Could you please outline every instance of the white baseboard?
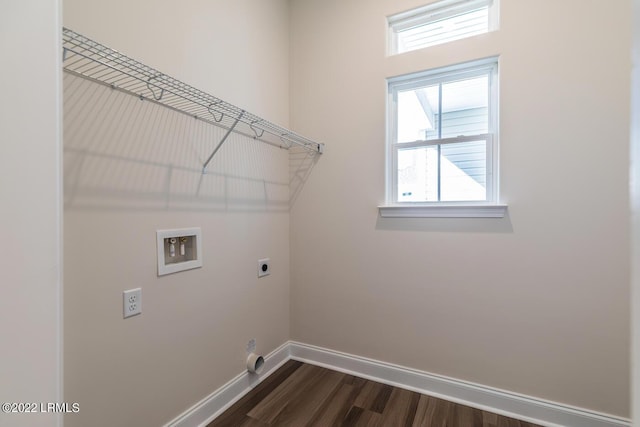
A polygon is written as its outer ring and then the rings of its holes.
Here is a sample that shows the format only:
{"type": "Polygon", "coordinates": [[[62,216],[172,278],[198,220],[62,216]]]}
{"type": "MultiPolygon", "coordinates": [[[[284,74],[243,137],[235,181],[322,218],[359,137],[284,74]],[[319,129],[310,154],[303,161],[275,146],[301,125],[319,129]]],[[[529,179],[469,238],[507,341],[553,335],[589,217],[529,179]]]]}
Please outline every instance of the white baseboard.
{"type": "Polygon", "coordinates": [[[627,427],[631,425],[630,420],[616,417],[522,395],[411,369],[404,367],[305,344],[290,341],[289,346],[290,358],[296,360],[328,368],[394,386],[445,399],[453,402],[550,427],[566,426],[585,427],[627,427]]]}
{"type": "Polygon", "coordinates": [[[164,427],[204,427],[290,359],[320,366],[398,387],[410,390],[488,411],[549,427],[631,427],[630,420],[501,390],[428,373],[400,366],[310,345],[291,341],[284,344],[265,357],[264,372],[258,377],[244,372],[169,423],[164,427]]]}
{"type": "Polygon", "coordinates": [[[260,375],[251,374],[246,371],[237,376],[226,384],[199,402],[182,414],[164,426],[167,427],[204,427],[236,402],[290,359],[289,352],[289,344],[288,341],[264,357],[265,361],[263,370],[260,375]]]}

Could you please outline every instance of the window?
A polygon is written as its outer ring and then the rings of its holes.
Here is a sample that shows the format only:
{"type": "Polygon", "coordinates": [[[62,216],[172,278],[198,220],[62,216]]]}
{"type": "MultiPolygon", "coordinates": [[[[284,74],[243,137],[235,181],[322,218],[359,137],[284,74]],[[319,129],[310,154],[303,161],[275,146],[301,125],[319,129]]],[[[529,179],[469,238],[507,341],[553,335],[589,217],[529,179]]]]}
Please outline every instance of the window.
{"type": "Polygon", "coordinates": [[[426,205],[463,202],[481,204],[495,203],[497,199],[497,58],[470,63],[389,79],[387,182],[387,204],[426,205]]]}
{"type": "Polygon", "coordinates": [[[394,15],[388,18],[389,28],[389,49],[391,54],[397,54],[486,33],[497,28],[497,0],[442,0],[420,8],[394,15]]]}

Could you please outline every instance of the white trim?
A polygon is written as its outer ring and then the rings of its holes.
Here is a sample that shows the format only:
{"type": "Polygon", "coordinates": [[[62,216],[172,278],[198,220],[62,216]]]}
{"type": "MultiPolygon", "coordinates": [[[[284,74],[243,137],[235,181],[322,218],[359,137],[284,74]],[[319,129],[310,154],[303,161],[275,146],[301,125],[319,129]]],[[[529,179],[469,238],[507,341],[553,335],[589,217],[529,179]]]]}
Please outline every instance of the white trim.
{"type": "MultiPolygon", "coordinates": [[[[64,155],[63,122],[63,89],[62,56],[62,39],[61,35],[63,7],[62,0],[55,0],[55,12],[53,34],[56,46],[55,80],[56,102],[56,119],[57,125],[55,146],[56,144],[56,214],[57,218],[56,235],[56,255],[58,267],[56,273],[56,305],[57,361],[56,381],[57,385],[57,402],[65,402],[64,395],[64,249],[64,172],[63,159],[64,155]]],[[[64,427],[64,416],[62,412],[56,415],[56,427],[64,427]]]]}
{"type": "MultiPolygon", "coordinates": [[[[498,55],[490,57],[423,71],[387,78],[386,130],[385,191],[385,201],[387,205],[395,205],[399,201],[398,190],[398,150],[402,149],[466,141],[485,140],[487,153],[486,158],[486,200],[482,200],[485,205],[496,203],[499,199],[499,136],[498,131],[499,97],[498,76],[500,59],[498,55]],[[485,75],[488,79],[488,133],[476,135],[462,135],[451,138],[443,138],[423,141],[401,142],[397,141],[398,127],[398,92],[415,89],[434,84],[441,85],[450,81],[475,77],[485,75]]],[[[438,201],[432,203],[445,204],[449,202],[438,201]]],[[[469,216],[465,214],[455,216],[469,216]]]]}
{"type": "Polygon", "coordinates": [[[454,205],[434,204],[432,205],[384,205],[378,207],[379,211],[381,217],[408,218],[503,218],[506,214],[508,207],[507,205],[476,205],[472,204],[454,205]]]}
{"type": "Polygon", "coordinates": [[[157,252],[158,276],[160,276],[187,270],[197,268],[201,268],[203,264],[202,247],[202,235],[200,226],[190,228],[156,230],[157,244],[157,252]],[[196,246],[195,255],[195,259],[172,263],[166,263],[164,241],[164,239],[186,237],[194,237],[196,246]]]}
{"type": "Polygon", "coordinates": [[[489,144],[493,134],[479,134],[470,136],[464,135],[455,137],[451,137],[439,139],[425,140],[419,140],[411,142],[393,143],[392,145],[394,149],[407,149],[418,148],[441,145],[454,144],[468,142],[484,141],[489,144]]]}
{"type": "Polygon", "coordinates": [[[632,354],[631,363],[631,381],[632,385],[631,400],[631,411],[633,419],[640,420],[640,122],[636,119],[640,113],[640,0],[634,0],[632,8],[633,13],[632,60],[633,66],[632,70],[631,103],[630,172],[631,242],[631,305],[632,309],[631,326],[631,350],[632,354]]]}
{"type": "Polygon", "coordinates": [[[289,352],[289,341],[268,354],[265,358],[263,373],[258,376],[245,371],[240,374],[176,418],[165,425],[164,427],[204,427],[221,414],[279,368],[290,359],[289,352]]]}
{"type": "MultiPolygon", "coordinates": [[[[467,14],[475,10],[487,7],[488,12],[487,31],[461,37],[455,40],[463,39],[496,30],[498,26],[491,20],[495,19],[495,14],[492,0],[441,0],[430,4],[392,15],[387,17],[387,56],[396,55],[424,48],[418,48],[400,49],[399,42],[399,33],[418,27],[422,27],[431,24],[435,22],[452,18],[458,15],[467,14]]],[[[435,42],[426,46],[427,47],[443,44],[450,40],[435,42]]]]}
{"type": "Polygon", "coordinates": [[[429,373],[323,348],[295,342],[289,342],[290,358],[394,386],[445,399],[453,402],[550,427],[566,426],[587,427],[627,427],[631,425],[629,420],[519,394],[429,373]]]}
{"type": "Polygon", "coordinates": [[[175,419],[163,427],[204,427],[221,414],[289,360],[295,360],[350,374],[382,383],[428,395],[487,411],[548,427],[631,427],[631,420],[541,399],[413,369],[298,342],[290,341],[285,343],[265,357],[265,373],[258,377],[245,372],[239,375],[175,419]]]}
{"type": "Polygon", "coordinates": [[[443,19],[453,15],[467,12],[478,8],[491,6],[491,0],[442,0],[437,2],[392,15],[387,18],[390,27],[397,29],[403,30],[434,21],[443,19]]]}
{"type": "Polygon", "coordinates": [[[387,82],[402,90],[406,90],[415,87],[432,85],[438,83],[446,83],[462,79],[476,77],[487,74],[495,73],[498,66],[500,55],[486,57],[470,60],[440,67],[393,76],[387,78],[387,82]]]}

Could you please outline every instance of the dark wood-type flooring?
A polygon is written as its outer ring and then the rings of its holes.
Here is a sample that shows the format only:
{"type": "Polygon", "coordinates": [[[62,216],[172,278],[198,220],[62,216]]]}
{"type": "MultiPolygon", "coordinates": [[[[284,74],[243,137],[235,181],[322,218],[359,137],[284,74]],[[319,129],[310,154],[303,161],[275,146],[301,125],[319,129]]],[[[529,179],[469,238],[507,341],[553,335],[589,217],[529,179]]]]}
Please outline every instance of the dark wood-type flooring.
{"type": "Polygon", "coordinates": [[[345,426],[415,427],[419,426],[458,427],[540,427],[533,424],[495,414],[342,373],[296,361],[289,361],[206,427],[220,427],[317,426],[322,427],[345,426]]]}

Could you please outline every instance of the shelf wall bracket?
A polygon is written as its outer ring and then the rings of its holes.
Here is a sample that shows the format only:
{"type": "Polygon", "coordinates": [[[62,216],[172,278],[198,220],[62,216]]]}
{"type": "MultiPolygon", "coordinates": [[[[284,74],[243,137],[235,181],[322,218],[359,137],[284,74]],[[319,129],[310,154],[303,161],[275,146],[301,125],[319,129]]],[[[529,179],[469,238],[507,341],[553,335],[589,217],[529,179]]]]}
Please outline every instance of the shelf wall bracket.
{"type": "Polygon", "coordinates": [[[209,113],[211,114],[215,121],[217,123],[221,122],[224,117],[224,113],[220,112],[219,118],[217,117],[213,108],[216,104],[220,103],[220,101],[219,101],[215,103],[211,103],[207,108],[209,113]]]}
{"type": "Polygon", "coordinates": [[[153,96],[156,101],[160,101],[162,98],[164,94],[164,89],[160,87],[160,91],[159,95],[156,95],[156,91],[150,86],[154,83],[151,83],[152,80],[157,78],[159,76],[156,76],[158,75],[150,77],[147,81],[147,87],[153,96]]]}
{"type": "Polygon", "coordinates": [[[218,151],[224,143],[236,126],[241,119],[245,112],[246,111],[242,110],[239,116],[235,120],[231,127],[227,131],[223,137],[209,157],[206,161],[203,166],[203,174],[205,173],[208,165],[218,151]]]}
{"type": "Polygon", "coordinates": [[[259,123],[259,119],[258,121],[251,122],[249,126],[254,133],[255,134],[255,138],[257,138],[257,139],[262,137],[264,133],[264,129],[260,129],[260,130],[257,129],[253,126],[257,123],[259,123]]]}

